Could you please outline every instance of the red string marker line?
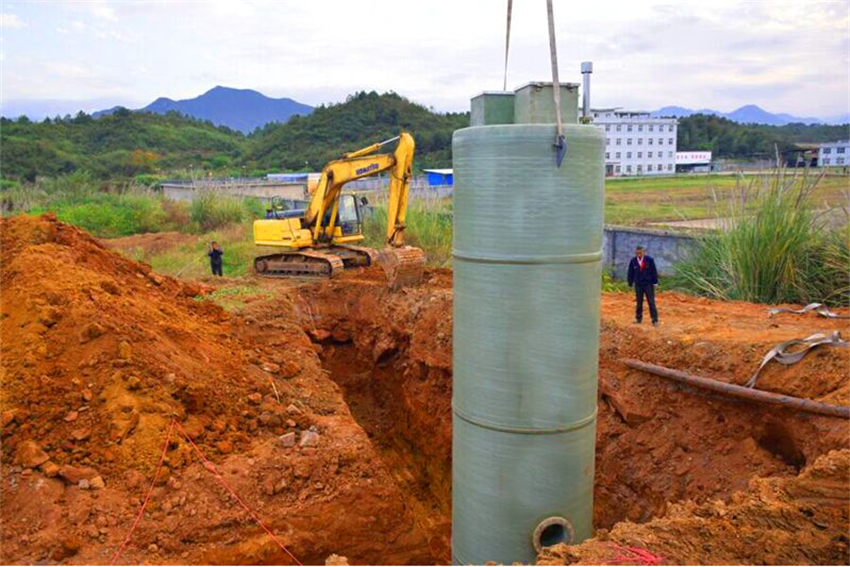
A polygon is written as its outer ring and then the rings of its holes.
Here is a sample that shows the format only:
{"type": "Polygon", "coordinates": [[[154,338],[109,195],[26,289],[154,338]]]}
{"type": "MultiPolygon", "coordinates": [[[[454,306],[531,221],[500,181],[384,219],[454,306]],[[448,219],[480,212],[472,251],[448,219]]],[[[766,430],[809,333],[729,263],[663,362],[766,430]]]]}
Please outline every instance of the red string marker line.
{"type": "Polygon", "coordinates": [[[176,421],[172,419],[166,438],[156,472],[152,480],[142,505],[132,525],[123,542],[112,558],[111,565],[115,565],[119,557],[127,545],[140,520],[143,515],[150,498],[152,491],[161,471],[167,451],[170,440],[176,421]]]}
{"type": "Polygon", "coordinates": [[[621,554],[613,558],[611,562],[634,562],[640,565],[652,566],[661,564],[663,560],[662,557],[656,555],[644,548],[635,546],[621,546],[613,542],[610,546],[621,553],[621,554]]]}
{"type": "Polygon", "coordinates": [[[178,422],[174,421],[177,427],[194,449],[202,460],[205,466],[230,493],[235,498],[245,511],[249,513],[254,520],[273,540],[296,564],[303,567],[303,565],[286,547],[268,527],[264,524],[253,510],[245,504],[216,469],[213,463],[208,460],[199,448],[178,422]]]}

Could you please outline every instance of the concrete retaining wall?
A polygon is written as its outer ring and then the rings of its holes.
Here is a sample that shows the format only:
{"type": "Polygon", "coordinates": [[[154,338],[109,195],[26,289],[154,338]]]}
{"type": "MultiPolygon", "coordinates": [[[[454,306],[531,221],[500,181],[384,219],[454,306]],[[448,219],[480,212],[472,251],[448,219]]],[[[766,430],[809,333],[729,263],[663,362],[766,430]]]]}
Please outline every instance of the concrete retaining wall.
{"type": "Polygon", "coordinates": [[[646,253],[654,258],[659,273],[671,273],[675,264],[684,258],[695,245],[694,237],[687,234],[655,229],[606,225],[604,229],[603,246],[603,266],[611,271],[615,279],[626,279],[628,264],[634,253],[636,246],[643,245],[646,249],[646,253]]]}
{"type": "Polygon", "coordinates": [[[164,195],[170,199],[175,200],[191,201],[198,191],[217,191],[222,193],[239,197],[255,197],[263,201],[270,201],[274,196],[289,200],[304,200],[308,198],[306,184],[298,183],[257,181],[259,182],[220,182],[216,183],[204,182],[166,182],[161,184],[164,195]]]}

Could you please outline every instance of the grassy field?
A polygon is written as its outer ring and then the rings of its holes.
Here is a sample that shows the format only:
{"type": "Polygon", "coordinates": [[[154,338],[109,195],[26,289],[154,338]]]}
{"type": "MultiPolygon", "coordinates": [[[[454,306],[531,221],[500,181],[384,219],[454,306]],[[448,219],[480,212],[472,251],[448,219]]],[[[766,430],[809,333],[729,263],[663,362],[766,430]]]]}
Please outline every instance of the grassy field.
{"type": "Polygon", "coordinates": [[[200,234],[261,216],[266,208],[257,198],[242,199],[212,191],[201,191],[192,203],[169,200],[160,192],[136,183],[104,184],[85,172],[76,172],[62,177],[39,179],[36,183],[22,184],[16,183],[3,185],[0,191],[3,215],[55,213],[60,220],[84,229],[97,237],[110,238],[146,233],[178,231],[200,234]]]}
{"type": "MultiPolygon", "coordinates": [[[[656,178],[629,178],[607,179],[605,187],[605,220],[607,224],[630,225],[646,225],[661,221],[695,220],[718,216],[717,202],[724,208],[727,197],[739,187],[745,187],[754,179],[759,179],[765,176],[749,175],[744,176],[730,175],[699,175],[656,178]]],[[[847,203],[850,189],[850,177],[846,176],[826,176],[821,179],[813,197],[820,209],[847,203]]],[[[802,173],[793,182],[797,184],[802,183],[802,173]]]]}
{"type": "MultiPolygon", "coordinates": [[[[218,240],[225,248],[224,269],[226,275],[236,277],[250,273],[253,257],[264,252],[253,245],[251,220],[262,215],[262,207],[257,201],[241,202],[209,195],[190,206],[182,203],[172,203],[147,190],[126,190],[119,193],[102,193],[86,177],[69,177],[47,184],[36,185],[34,192],[24,187],[12,188],[19,201],[30,199],[29,212],[58,211],[60,219],[80,226],[101,237],[112,237],[136,233],[175,230],[200,234],[200,238],[147,257],[139,257],[135,251],[126,251],[132,258],[149,262],[158,272],[179,277],[197,278],[210,274],[205,248],[211,240],[218,240]]],[[[706,175],[657,178],[606,179],[605,220],[608,224],[649,225],[655,222],[712,218],[728,215],[729,197],[749,186],[751,181],[763,182],[764,176],[706,175]]],[[[452,206],[450,199],[414,199],[410,205],[408,215],[408,243],[425,249],[430,266],[451,266],[452,206]]],[[[811,198],[816,210],[847,203],[850,192],[850,176],[830,176],[821,178],[811,198]]],[[[365,244],[377,248],[383,247],[385,228],[385,209],[378,199],[373,213],[364,224],[365,244]]],[[[791,175],[787,180],[792,183],[802,182],[791,175]]]]}

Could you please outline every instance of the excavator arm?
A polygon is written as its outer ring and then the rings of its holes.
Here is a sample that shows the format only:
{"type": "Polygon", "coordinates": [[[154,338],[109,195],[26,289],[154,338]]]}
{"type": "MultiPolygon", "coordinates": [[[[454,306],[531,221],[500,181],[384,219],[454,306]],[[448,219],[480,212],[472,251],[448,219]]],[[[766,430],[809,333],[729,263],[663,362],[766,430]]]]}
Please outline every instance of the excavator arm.
{"type": "Polygon", "coordinates": [[[310,229],[316,242],[326,240],[332,236],[341,193],[345,184],[355,180],[379,174],[386,171],[390,171],[389,196],[387,210],[387,244],[394,247],[400,247],[404,245],[405,220],[415,144],[411,135],[403,131],[399,136],[344,155],[341,159],[330,162],[324,167],[318,184],[304,217],[304,225],[310,229]],[[375,154],[380,148],[398,140],[396,150],[391,154],[375,154]],[[323,228],[322,221],[330,210],[330,223],[323,228]]]}
{"type": "Polygon", "coordinates": [[[408,203],[409,185],[412,174],[412,163],[414,152],[414,141],[410,134],[403,132],[399,137],[399,142],[394,154],[395,163],[391,169],[391,177],[389,187],[387,228],[387,245],[394,247],[403,247],[405,240],[405,222],[408,203]]]}

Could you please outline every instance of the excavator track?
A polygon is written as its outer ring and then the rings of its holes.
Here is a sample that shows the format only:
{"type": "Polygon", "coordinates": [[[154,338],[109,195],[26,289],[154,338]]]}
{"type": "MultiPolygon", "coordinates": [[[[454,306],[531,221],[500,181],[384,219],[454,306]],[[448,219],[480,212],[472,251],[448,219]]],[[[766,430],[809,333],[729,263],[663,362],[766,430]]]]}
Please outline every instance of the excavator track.
{"type": "Polygon", "coordinates": [[[343,244],[334,246],[334,253],[343,257],[346,267],[361,266],[367,266],[376,265],[379,261],[379,252],[372,248],[361,246],[346,244],[343,244]]]}
{"type": "Polygon", "coordinates": [[[309,276],[332,277],[342,271],[346,265],[343,258],[328,252],[313,250],[300,250],[256,257],[254,261],[254,269],[256,274],[262,277],[283,278],[297,276],[309,276]]]}
{"type": "Polygon", "coordinates": [[[397,247],[388,247],[380,251],[367,247],[351,245],[338,245],[325,249],[301,250],[268,255],[255,258],[254,265],[255,273],[261,277],[280,278],[305,276],[322,277],[333,277],[347,268],[380,265],[384,271],[392,289],[397,289],[418,283],[422,277],[426,258],[423,250],[412,246],[397,247]]]}

